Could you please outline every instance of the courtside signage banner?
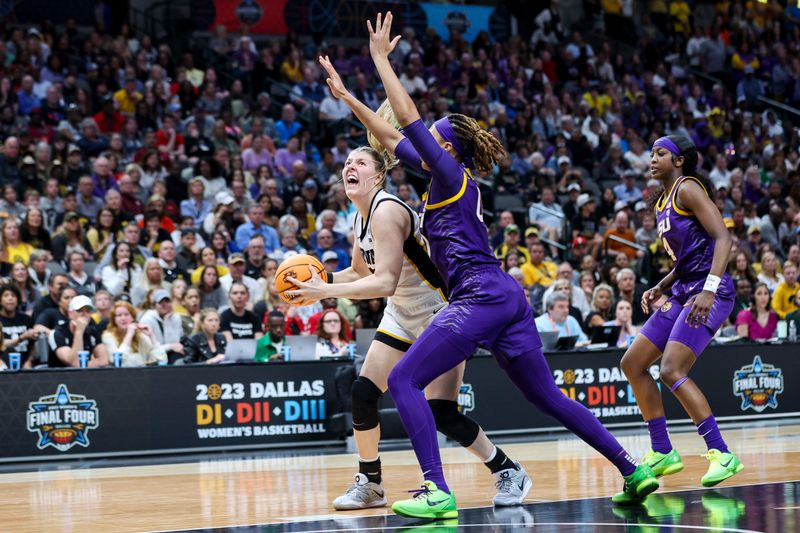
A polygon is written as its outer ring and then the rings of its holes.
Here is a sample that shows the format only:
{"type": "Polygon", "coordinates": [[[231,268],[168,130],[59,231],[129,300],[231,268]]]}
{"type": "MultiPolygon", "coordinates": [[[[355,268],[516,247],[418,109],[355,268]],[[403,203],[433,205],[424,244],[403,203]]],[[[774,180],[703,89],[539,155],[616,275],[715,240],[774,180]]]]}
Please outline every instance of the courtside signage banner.
{"type": "Polygon", "coordinates": [[[201,440],[235,439],[240,440],[257,440],[261,437],[284,436],[302,441],[304,436],[326,435],[327,406],[325,396],[326,388],[324,379],[305,380],[257,381],[226,383],[197,384],[195,388],[197,437],[201,440]]]}
{"type": "MultiPolygon", "coordinates": [[[[197,365],[170,367],[46,370],[0,372],[0,385],[3,391],[3,415],[0,419],[0,461],[74,457],[87,455],[130,454],[175,450],[223,449],[236,447],[283,446],[335,440],[329,423],[340,400],[335,392],[334,377],[341,361],[249,365],[197,365]]],[[[800,391],[794,376],[800,376],[799,345],[752,345],[710,347],[699,358],[690,375],[705,392],[717,418],[750,420],[771,416],[800,416],[800,391]]],[[[644,428],[634,395],[620,369],[621,349],[596,352],[566,352],[546,355],[554,379],[562,393],[586,406],[602,423],[644,428]]],[[[475,357],[469,361],[458,397],[460,408],[492,433],[561,430],[557,422],[539,411],[524,399],[492,357],[475,357]]],[[[668,420],[684,420],[688,417],[672,394],[661,388],[668,420]]],[[[658,378],[658,363],[649,368],[651,376],[658,378]]],[[[391,400],[387,397],[382,407],[389,407],[391,400]]]]}
{"type": "MultiPolygon", "coordinates": [[[[800,391],[790,376],[800,376],[800,345],[764,345],[748,344],[709,347],[698,359],[690,374],[706,395],[716,418],[757,418],[768,415],[800,413],[800,391]]],[[[623,424],[635,426],[644,424],[632,390],[619,366],[623,351],[615,351],[553,353],[546,356],[556,383],[563,393],[584,405],[604,424],[623,424]]],[[[488,431],[502,432],[507,431],[556,429],[560,427],[556,421],[544,415],[528,403],[491,357],[475,357],[467,363],[464,383],[469,384],[470,394],[461,398],[461,403],[471,405],[471,415],[488,431]]],[[[675,420],[686,420],[688,416],[673,395],[659,382],[667,418],[675,420]]],[[[658,381],[659,366],[657,362],[647,370],[658,381]]]]}
{"type": "Polygon", "coordinates": [[[80,456],[89,454],[130,453],[164,450],[181,450],[303,443],[333,439],[327,428],[334,396],[333,378],[339,362],[315,362],[306,364],[216,365],[79,370],[44,370],[0,373],[0,381],[4,391],[4,416],[0,418],[0,428],[4,437],[0,442],[0,462],[23,458],[80,456]]]}

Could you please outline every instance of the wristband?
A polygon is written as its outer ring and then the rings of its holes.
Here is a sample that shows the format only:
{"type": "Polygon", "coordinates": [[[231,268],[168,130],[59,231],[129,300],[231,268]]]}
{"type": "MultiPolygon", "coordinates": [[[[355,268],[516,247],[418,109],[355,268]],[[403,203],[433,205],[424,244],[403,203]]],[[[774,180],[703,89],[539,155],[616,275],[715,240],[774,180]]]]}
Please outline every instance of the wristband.
{"type": "Polygon", "coordinates": [[[331,272],[327,273],[327,283],[332,284],[333,282],[333,273],[329,273],[331,272]]]}
{"type": "Polygon", "coordinates": [[[709,274],[706,279],[703,291],[709,291],[716,294],[716,293],[721,282],[721,278],[715,275],[709,274]]]}

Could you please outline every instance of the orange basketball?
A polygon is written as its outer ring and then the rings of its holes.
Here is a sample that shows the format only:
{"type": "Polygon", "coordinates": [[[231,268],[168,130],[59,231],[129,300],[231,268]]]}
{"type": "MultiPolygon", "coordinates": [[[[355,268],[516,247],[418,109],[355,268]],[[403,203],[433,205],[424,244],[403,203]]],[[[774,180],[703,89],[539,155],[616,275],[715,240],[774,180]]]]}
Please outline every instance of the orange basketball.
{"type": "Polygon", "coordinates": [[[327,281],[327,274],[322,263],[315,257],[305,254],[296,254],[284,260],[278,267],[275,277],[276,288],[282,300],[288,303],[292,304],[292,297],[285,295],[284,291],[296,289],[296,286],[287,280],[288,276],[304,282],[311,279],[311,273],[309,267],[313,267],[323,280],[327,281]]]}

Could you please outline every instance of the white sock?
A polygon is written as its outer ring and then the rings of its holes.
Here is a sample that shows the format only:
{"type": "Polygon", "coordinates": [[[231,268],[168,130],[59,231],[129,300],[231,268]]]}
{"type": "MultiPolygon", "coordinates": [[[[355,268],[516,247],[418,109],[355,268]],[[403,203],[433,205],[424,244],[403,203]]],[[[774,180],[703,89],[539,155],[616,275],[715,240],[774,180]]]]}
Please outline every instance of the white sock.
{"type": "Polygon", "coordinates": [[[497,447],[495,446],[494,445],[491,454],[482,462],[487,463],[491,461],[494,459],[497,453],[497,447]]]}

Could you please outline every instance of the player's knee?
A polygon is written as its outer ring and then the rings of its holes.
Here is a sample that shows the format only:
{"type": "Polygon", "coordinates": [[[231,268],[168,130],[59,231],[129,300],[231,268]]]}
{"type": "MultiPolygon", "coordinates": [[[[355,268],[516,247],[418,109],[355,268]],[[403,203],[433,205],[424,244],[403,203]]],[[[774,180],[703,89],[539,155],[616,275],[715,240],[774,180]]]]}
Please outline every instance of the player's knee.
{"type": "Polygon", "coordinates": [[[387,379],[388,388],[392,392],[393,396],[397,390],[402,387],[403,383],[407,382],[408,378],[405,374],[400,368],[400,363],[391,370],[387,379]]]}
{"type": "Polygon", "coordinates": [[[360,375],[354,382],[351,389],[352,403],[352,413],[354,430],[365,431],[377,427],[379,423],[378,406],[378,402],[382,394],[381,390],[370,380],[360,375]]]}
{"type": "Polygon", "coordinates": [[[686,375],[683,370],[663,364],[662,365],[659,372],[659,380],[667,386],[671,387],[686,375]]]}
{"type": "Polygon", "coordinates": [[[620,367],[626,377],[630,378],[631,376],[635,376],[639,371],[639,365],[634,356],[628,351],[627,351],[622,358],[620,363],[620,367]]]}
{"type": "Polygon", "coordinates": [[[401,360],[392,370],[389,375],[387,381],[389,389],[394,396],[395,391],[403,391],[409,388],[416,388],[421,390],[423,388],[418,386],[413,376],[413,369],[407,365],[401,360]]]}
{"type": "Polygon", "coordinates": [[[433,399],[427,401],[430,407],[438,430],[450,439],[455,441],[464,447],[468,447],[474,443],[481,429],[475,421],[459,412],[457,401],[433,399]]]}

